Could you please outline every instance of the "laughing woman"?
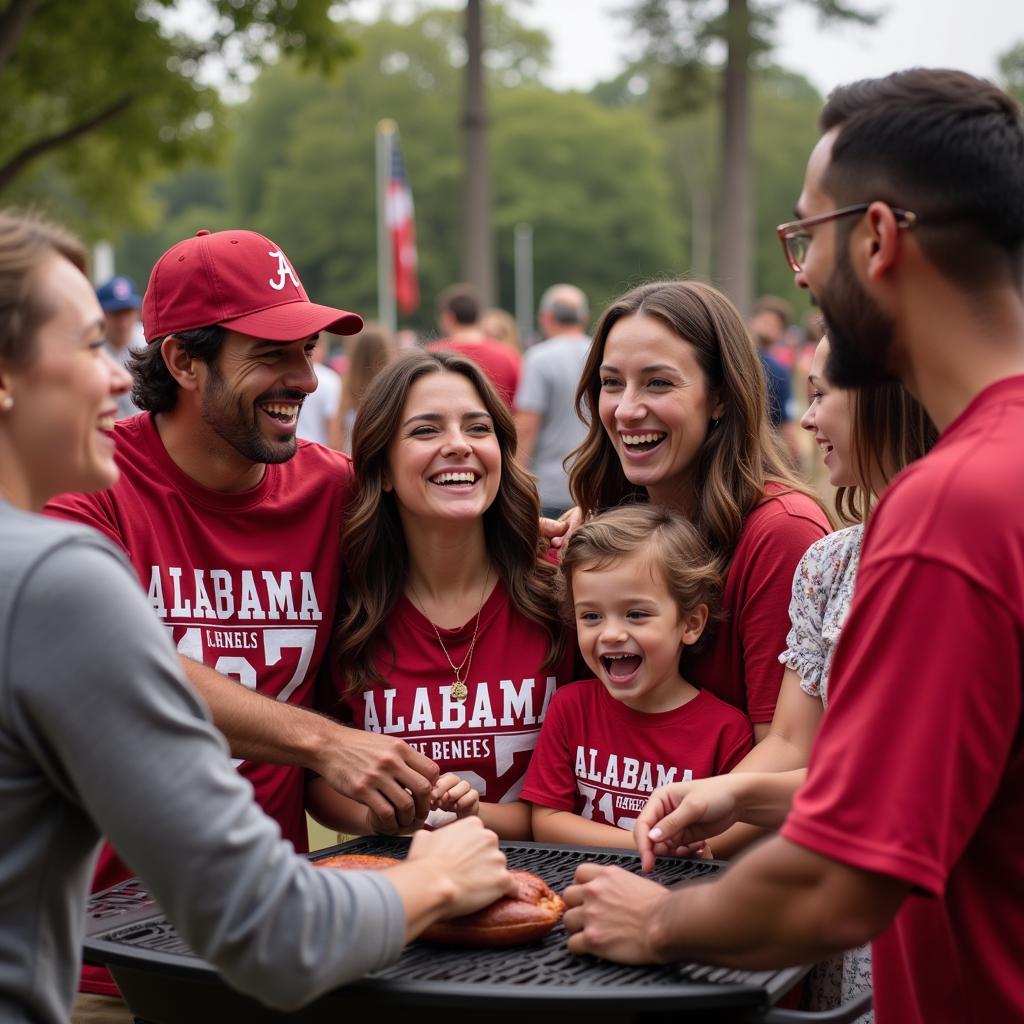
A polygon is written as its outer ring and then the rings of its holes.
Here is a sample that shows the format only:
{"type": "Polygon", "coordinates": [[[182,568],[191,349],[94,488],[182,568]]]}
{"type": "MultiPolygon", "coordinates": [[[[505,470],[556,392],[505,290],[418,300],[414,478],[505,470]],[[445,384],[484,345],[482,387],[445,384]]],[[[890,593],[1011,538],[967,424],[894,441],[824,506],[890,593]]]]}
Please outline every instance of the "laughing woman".
{"type": "MultiPolygon", "coordinates": [[[[480,816],[503,838],[529,838],[529,808],[517,799],[540,726],[555,687],[572,679],[575,649],[557,612],[555,567],[538,560],[538,498],[531,480],[515,462],[515,432],[510,413],[474,363],[456,354],[415,352],[403,356],[379,375],[366,395],[353,437],[353,458],[359,490],[348,513],[343,542],[342,604],[336,639],[336,684],[344,717],[358,727],[400,736],[439,764],[443,775],[434,793],[439,811],[474,813],[478,793],[480,816]]],[[[377,831],[380,825],[362,808],[313,781],[309,791],[312,813],[329,826],[356,833],[377,831]]]]}
{"type": "Polygon", "coordinates": [[[788,607],[793,570],[808,547],[830,530],[824,510],[789,470],[767,419],[765,383],[756,352],[738,312],[720,292],[699,282],[667,281],[643,285],[622,296],[605,311],[596,331],[577,393],[577,404],[590,429],[571,470],[570,489],[584,516],[627,501],[647,500],[676,509],[695,525],[714,553],[725,578],[722,621],[706,649],[687,665],[687,678],[749,714],[758,741],[768,733],[784,672],[777,660],[789,627],[788,607]]]}

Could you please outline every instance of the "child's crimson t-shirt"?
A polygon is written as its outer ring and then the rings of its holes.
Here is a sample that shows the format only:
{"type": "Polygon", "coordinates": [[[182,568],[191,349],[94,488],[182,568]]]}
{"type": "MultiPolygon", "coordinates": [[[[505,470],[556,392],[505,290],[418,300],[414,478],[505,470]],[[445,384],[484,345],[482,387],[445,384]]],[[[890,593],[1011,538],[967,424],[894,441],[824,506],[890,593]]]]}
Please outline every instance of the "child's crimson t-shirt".
{"type": "Polygon", "coordinates": [[[522,792],[523,799],[544,807],[575,813],[587,819],[631,830],[652,791],[660,785],[728,773],[752,748],[752,729],[743,713],[703,690],[681,707],[661,713],[641,713],[614,699],[599,680],[589,679],[561,688],[552,702],[522,792]]]}
{"type": "MultiPolygon", "coordinates": [[[[545,629],[513,610],[504,584],[499,580],[481,610],[476,647],[465,672],[468,695],[461,703],[451,697],[453,673],[431,624],[403,594],[391,615],[376,649],[375,662],[388,685],[375,685],[360,693],[346,694],[343,674],[334,676],[340,700],[336,713],[360,729],[397,736],[438,764],[442,772],[453,772],[471,783],[485,801],[496,803],[518,799],[526,769],[555,689],[573,678],[575,642],[568,632],[564,655],[554,667],[544,669],[550,639],[545,629]]],[[[457,629],[438,629],[445,647],[456,666],[466,657],[476,623],[476,616],[457,629]]]]}

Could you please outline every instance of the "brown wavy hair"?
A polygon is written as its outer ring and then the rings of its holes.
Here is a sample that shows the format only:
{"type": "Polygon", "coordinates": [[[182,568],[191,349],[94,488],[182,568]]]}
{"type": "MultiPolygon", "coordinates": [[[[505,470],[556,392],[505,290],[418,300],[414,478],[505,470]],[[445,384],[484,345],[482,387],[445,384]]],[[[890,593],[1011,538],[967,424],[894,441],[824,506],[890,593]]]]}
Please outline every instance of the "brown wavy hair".
{"type": "MultiPolygon", "coordinates": [[[[652,564],[658,567],[681,618],[703,603],[708,608],[708,626],[719,618],[723,585],[723,579],[714,556],[695,526],[669,507],[647,504],[613,508],[597,515],[572,532],[561,562],[564,585],[564,615],[574,618],[572,580],[574,571],[605,568],[623,556],[639,552],[650,552],[652,564]]],[[[704,633],[693,647],[698,647],[706,634],[708,629],[704,633]]]]}
{"type": "Polygon", "coordinates": [[[54,313],[49,296],[37,286],[34,275],[39,266],[50,256],[55,254],[68,260],[85,275],[87,267],[86,252],[81,242],[68,231],[36,214],[20,214],[13,210],[0,210],[0,360],[11,369],[22,369],[29,365],[37,356],[36,335],[39,327],[54,313]]]}
{"type": "Polygon", "coordinates": [[[692,521],[713,552],[721,572],[728,566],[747,515],[766,498],[766,486],[773,482],[784,492],[800,492],[820,505],[820,501],[789,469],[781,443],[768,423],[765,374],[752,341],[738,311],[724,295],[709,285],[696,281],[672,280],[646,283],[617,298],[604,312],[595,333],[576,394],[577,413],[588,425],[588,434],[581,446],[571,453],[570,492],[586,516],[619,504],[647,500],[646,489],[630,484],[599,417],[600,368],[610,330],[622,319],[640,315],[657,319],[693,347],[708,389],[725,406],[717,425],[711,424],[695,457],[696,511],[692,521]]]}
{"type": "Polygon", "coordinates": [[[394,493],[384,491],[389,446],[398,429],[411,386],[428,374],[444,372],[460,374],[473,385],[492,419],[501,455],[501,477],[496,498],[483,515],[486,548],[516,612],[541,626],[550,636],[545,668],[556,663],[564,651],[565,630],[559,614],[556,566],[538,560],[540,545],[538,495],[531,476],[516,463],[516,434],[512,416],[488,379],[473,361],[455,353],[414,351],[403,354],[376,377],[365,394],[353,434],[353,461],[358,488],[346,512],[341,551],[342,569],[338,623],[335,630],[335,654],[349,693],[357,693],[386,680],[373,659],[376,645],[404,587],[409,569],[409,557],[394,493]]]}
{"type": "Polygon", "coordinates": [[[837,488],[834,506],[840,518],[847,524],[866,522],[870,514],[874,498],[870,483],[876,474],[880,475],[884,485],[911,462],[927,454],[938,438],[938,432],[922,406],[905,389],[898,381],[884,381],[859,388],[850,393],[851,419],[851,449],[854,474],[860,483],[856,486],[837,488]]]}

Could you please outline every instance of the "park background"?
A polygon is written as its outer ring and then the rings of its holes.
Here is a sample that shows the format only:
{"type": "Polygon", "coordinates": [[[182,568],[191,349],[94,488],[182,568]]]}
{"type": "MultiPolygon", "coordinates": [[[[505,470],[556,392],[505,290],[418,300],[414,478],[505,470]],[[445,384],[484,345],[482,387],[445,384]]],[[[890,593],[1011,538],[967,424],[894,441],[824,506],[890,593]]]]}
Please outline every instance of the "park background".
{"type": "Polygon", "coordinates": [[[943,0],[616,0],[475,0],[426,3],[353,0],[0,0],[0,204],[39,207],[94,241],[110,241],[117,270],[143,283],[160,252],[200,228],[247,227],[265,233],[289,251],[311,296],[374,317],[377,309],[374,130],[381,117],[396,120],[415,201],[421,305],[398,321],[423,333],[434,330],[434,297],[446,284],[476,275],[481,259],[467,261],[468,237],[483,238],[492,301],[513,309],[513,233],[517,224],[531,226],[535,291],[562,279],[582,286],[595,310],[630,285],[653,277],[685,275],[717,282],[746,311],[754,295],[771,292],[791,299],[799,315],[808,308],[782,258],[773,227],[792,216],[823,95],[841,69],[874,75],[912,62],[963,65],[1024,95],[1024,4],[978,0],[969,13],[943,0]],[[467,160],[468,10],[480,18],[484,160],[467,160]],[[469,209],[465,198],[472,176],[484,177],[486,206],[469,209]]]}

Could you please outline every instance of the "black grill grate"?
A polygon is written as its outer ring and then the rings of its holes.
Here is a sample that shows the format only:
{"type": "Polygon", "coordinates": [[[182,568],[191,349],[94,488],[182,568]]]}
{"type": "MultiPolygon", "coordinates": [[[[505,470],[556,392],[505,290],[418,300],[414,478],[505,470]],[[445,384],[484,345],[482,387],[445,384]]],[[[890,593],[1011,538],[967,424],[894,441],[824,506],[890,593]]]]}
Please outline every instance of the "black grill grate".
{"type": "MultiPolygon", "coordinates": [[[[625,966],[567,953],[565,928],[559,924],[542,942],[530,946],[496,949],[446,947],[417,942],[408,947],[395,965],[370,975],[370,980],[406,984],[434,983],[483,986],[508,986],[520,990],[531,988],[640,988],[649,992],[691,984],[740,985],[772,990],[789,986],[780,984],[779,972],[751,972],[691,963],[667,966],[625,966]]],[[[93,897],[89,907],[89,939],[197,960],[135,879],[93,897]],[[112,918],[121,915],[135,919],[112,928],[112,918]],[[148,905],[152,913],[139,915],[148,905]]],[[[614,865],[639,873],[639,860],[634,854],[506,841],[502,845],[512,869],[533,871],[559,893],[571,884],[577,865],[586,862],[614,865]]],[[[661,859],[652,877],[668,886],[718,873],[723,866],[712,862],[661,859]]],[[[339,852],[405,857],[409,840],[367,836],[315,854],[313,859],[339,852]]]]}

